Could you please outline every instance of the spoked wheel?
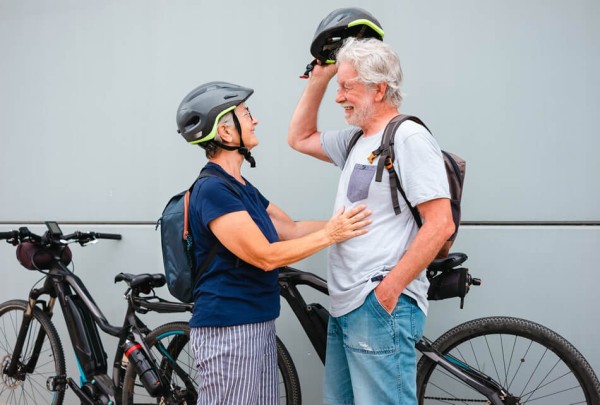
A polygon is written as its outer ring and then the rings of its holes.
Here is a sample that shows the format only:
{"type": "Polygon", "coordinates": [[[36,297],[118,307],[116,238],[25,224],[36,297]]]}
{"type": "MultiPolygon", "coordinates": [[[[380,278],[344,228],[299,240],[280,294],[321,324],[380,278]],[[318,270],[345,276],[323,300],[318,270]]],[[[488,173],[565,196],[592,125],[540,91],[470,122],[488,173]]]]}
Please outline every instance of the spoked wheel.
{"type": "Polygon", "coordinates": [[[129,363],[125,376],[123,386],[123,404],[133,405],[152,404],[195,405],[197,401],[197,375],[195,366],[194,357],[189,346],[189,325],[184,322],[176,322],[163,325],[152,331],[146,338],[146,342],[158,364],[164,379],[168,384],[163,395],[157,398],[150,396],[138,378],[134,365],[129,363]],[[176,372],[175,363],[179,368],[176,372]]]}
{"type": "Polygon", "coordinates": [[[280,405],[301,405],[301,392],[299,380],[295,366],[288,351],[279,338],[278,336],[276,339],[278,362],[279,390],[280,394],[280,405]]]}
{"type": "MultiPolygon", "coordinates": [[[[168,392],[158,398],[153,398],[148,394],[137,376],[134,366],[130,364],[127,369],[123,386],[123,403],[128,405],[155,404],[170,404],[185,405],[196,404],[198,375],[196,370],[194,357],[189,344],[189,334],[190,330],[188,324],[183,322],[175,322],[158,327],[147,336],[147,343],[158,362],[165,381],[169,382],[168,392]],[[178,373],[173,366],[175,362],[181,368],[178,373]],[[183,379],[180,374],[182,370],[186,374],[183,379]]],[[[280,391],[280,405],[300,405],[301,403],[299,379],[296,370],[289,354],[282,342],[277,337],[278,370],[280,391]]]]}
{"type": "MultiPolygon", "coordinates": [[[[553,405],[582,404],[593,405],[600,404],[600,385],[594,372],[582,355],[567,341],[558,334],[543,326],[530,321],[507,317],[491,317],[474,320],[455,327],[446,333],[433,343],[433,347],[462,369],[474,369],[487,375],[505,388],[507,396],[504,400],[504,404],[528,404],[553,405]]],[[[418,365],[417,384],[419,404],[423,405],[444,404],[487,404],[487,398],[471,388],[430,359],[423,356],[418,365]]]]}
{"type": "Polygon", "coordinates": [[[62,346],[55,328],[48,317],[38,308],[34,308],[32,320],[24,342],[16,374],[11,376],[6,374],[7,369],[13,357],[13,353],[25,311],[28,305],[26,301],[14,300],[0,304],[0,366],[1,370],[0,391],[0,404],[48,404],[57,405],[62,404],[64,397],[65,362],[62,346]],[[52,391],[47,388],[47,382],[55,385],[56,390],[52,391]]]}

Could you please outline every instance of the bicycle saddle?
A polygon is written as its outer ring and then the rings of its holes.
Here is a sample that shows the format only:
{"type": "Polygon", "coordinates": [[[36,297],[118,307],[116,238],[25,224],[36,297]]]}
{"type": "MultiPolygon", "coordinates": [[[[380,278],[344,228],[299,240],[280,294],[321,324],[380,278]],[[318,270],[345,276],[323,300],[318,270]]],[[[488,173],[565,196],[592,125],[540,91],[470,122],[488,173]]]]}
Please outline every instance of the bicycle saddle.
{"type": "Polygon", "coordinates": [[[166,285],[166,280],[165,275],[161,273],[152,274],[146,273],[142,274],[120,273],[115,276],[115,283],[122,281],[125,281],[130,288],[139,288],[143,290],[148,290],[155,287],[160,287],[166,285]]]}
{"type": "Polygon", "coordinates": [[[453,268],[460,265],[468,259],[468,256],[464,253],[457,252],[455,253],[450,253],[447,258],[440,259],[436,259],[430,263],[427,269],[432,272],[442,271],[453,268]]]}

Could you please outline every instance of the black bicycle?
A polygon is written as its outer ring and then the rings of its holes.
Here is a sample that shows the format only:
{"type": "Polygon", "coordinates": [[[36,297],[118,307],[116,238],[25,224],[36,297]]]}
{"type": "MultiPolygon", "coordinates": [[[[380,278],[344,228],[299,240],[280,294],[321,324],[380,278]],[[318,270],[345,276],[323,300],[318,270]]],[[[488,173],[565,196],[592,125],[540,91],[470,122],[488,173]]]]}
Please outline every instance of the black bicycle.
{"type": "MultiPolygon", "coordinates": [[[[582,404],[595,405],[600,404],[600,384],[592,368],[576,348],[561,336],[547,328],[531,321],[510,317],[488,317],[470,321],[453,328],[433,342],[423,337],[415,347],[422,353],[417,372],[417,385],[419,404],[482,404],[505,405],[530,404],[582,404]]],[[[321,305],[305,302],[297,287],[302,284],[327,294],[327,282],[316,275],[291,268],[284,268],[280,273],[279,282],[282,294],[299,320],[321,360],[325,361],[326,332],[328,313],[321,305]]],[[[478,285],[480,281],[470,276],[468,269],[459,266],[467,260],[466,254],[453,253],[448,258],[434,261],[427,269],[431,284],[429,299],[461,298],[461,308],[465,296],[472,285],[478,285]]],[[[291,373],[287,378],[293,388],[287,392],[287,404],[301,404],[301,392],[297,375],[291,373]]],[[[293,364],[289,358],[289,369],[294,370],[293,364]]]]}
{"type": "MultiPolygon", "coordinates": [[[[62,403],[66,386],[72,387],[84,403],[95,404],[115,404],[191,404],[196,402],[195,367],[189,348],[189,328],[186,322],[173,322],[149,331],[135,314],[149,311],[168,312],[190,311],[190,305],[166,301],[156,296],[153,289],[165,284],[163,274],[120,275],[116,278],[127,282],[130,289],[126,319],[122,328],[109,326],[80,280],[66,268],[71,253],[65,249],[68,239],[83,244],[102,237],[116,239],[116,234],[78,233],[64,236],[54,223],[48,223],[49,231],[42,237],[33,235],[25,228],[0,235],[25,252],[30,248],[34,254],[19,254],[22,264],[28,268],[48,267],[44,288],[31,290],[29,301],[11,301],[0,305],[0,347],[3,353],[0,403],[62,403]],[[65,314],[75,321],[68,327],[80,367],[82,386],[65,376],[64,357],[58,335],[50,320],[57,295],[65,314]],[[120,338],[114,361],[112,382],[106,374],[106,360],[95,324],[108,333],[120,338]],[[49,295],[48,303],[38,298],[43,294],[49,295]],[[156,392],[149,382],[156,382],[156,392]],[[39,248],[31,249],[31,243],[39,248]]],[[[473,320],[451,329],[434,342],[424,338],[415,346],[423,355],[418,364],[417,383],[420,404],[466,404],[479,403],[499,405],[535,403],[546,404],[600,404],[600,385],[590,365],[572,345],[553,331],[533,322],[509,317],[491,317],[473,320]]],[[[314,274],[287,267],[280,270],[279,283],[282,294],[298,319],[321,360],[325,361],[328,312],[318,303],[307,304],[297,288],[302,284],[328,295],[326,280],[314,274]]],[[[465,254],[453,253],[447,259],[435,261],[428,267],[431,284],[429,299],[460,297],[462,302],[470,287],[480,283],[461,265],[467,258],[465,254]]],[[[281,404],[301,405],[301,387],[294,363],[283,343],[277,338],[281,404]]]]}
{"type": "MultiPolygon", "coordinates": [[[[418,364],[417,381],[419,404],[482,404],[505,405],[532,404],[581,404],[600,405],[600,385],[594,372],[582,355],[567,341],[556,333],[543,326],[530,321],[509,317],[489,317],[470,321],[451,329],[434,342],[424,338],[415,346],[423,354],[418,364]]],[[[307,286],[328,295],[327,282],[314,274],[289,267],[280,270],[279,281],[281,293],[298,319],[316,352],[324,363],[329,312],[318,303],[306,303],[297,287],[307,286]]],[[[460,266],[468,259],[464,253],[453,253],[446,259],[433,261],[427,271],[431,284],[429,299],[461,298],[461,305],[471,286],[480,284],[480,280],[472,277],[467,269],[460,266]]],[[[297,405],[302,403],[300,383],[293,360],[282,342],[277,338],[278,363],[281,397],[280,404],[297,405]]],[[[174,357],[187,343],[188,327],[184,325],[182,339],[175,344],[165,346],[174,357]]],[[[143,403],[144,390],[140,388],[137,398],[143,403]]]]}
{"type": "Polygon", "coordinates": [[[134,389],[143,390],[153,403],[170,404],[195,404],[197,395],[194,366],[187,345],[189,330],[184,322],[166,324],[152,331],[136,315],[152,311],[164,313],[191,311],[191,305],[167,301],[153,295],[153,289],[165,285],[164,275],[141,274],[137,275],[121,273],[115,277],[115,282],[125,281],[128,286],[125,295],[128,303],[124,322],[121,327],[110,325],[96,304],[82,281],[68,268],[72,255],[68,243],[75,242],[83,246],[100,239],[121,240],[120,234],[81,232],[64,235],[56,222],[47,222],[48,231],[40,236],[23,227],[16,231],[1,232],[0,237],[17,247],[17,257],[25,268],[42,272],[45,276],[42,287],[31,289],[28,300],[12,300],[0,304],[0,353],[1,359],[0,404],[62,404],[67,386],[74,392],[82,404],[101,405],[132,403],[134,389]],[[57,298],[62,310],[80,373],[79,383],[67,375],[62,344],[52,319],[57,298]],[[104,350],[98,329],[119,339],[113,363],[112,378],[108,374],[107,356],[104,350]]]}

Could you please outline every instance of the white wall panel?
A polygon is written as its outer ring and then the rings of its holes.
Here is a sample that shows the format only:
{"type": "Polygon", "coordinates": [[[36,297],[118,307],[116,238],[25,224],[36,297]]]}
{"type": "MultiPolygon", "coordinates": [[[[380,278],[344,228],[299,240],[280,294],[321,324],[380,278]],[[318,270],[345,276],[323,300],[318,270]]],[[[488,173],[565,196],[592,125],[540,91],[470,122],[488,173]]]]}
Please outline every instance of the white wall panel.
{"type": "MultiPolygon", "coordinates": [[[[297,78],[310,58],[308,54],[309,42],[320,19],[334,8],[348,5],[342,1],[285,3],[272,0],[258,2],[158,1],[110,1],[91,3],[75,1],[5,0],[0,5],[0,136],[2,140],[0,188],[5,198],[0,220],[42,220],[49,217],[82,221],[155,221],[166,197],[189,184],[205,160],[198,148],[187,146],[175,131],[174,113],[182,97],[199,83],[222,79],[253,87],[256,91],[249,103],[260,122],[257,132],[262,144],[254,151],[259,167],[244,171],[283,207],[300,215],[328,215],[337,172],[323,170],[322,164],[292,152],[285,141],[288,120],[306,82],[297,78]],[[305,195],[290,192],[289,182],[312,189],[305,195]],[[45,195],[44,205],[30,198],[45,195]]],[[[405,74],[405,111],[419,115],[428,123],[443,147],[460,153],[469,160],[465,193],[465,220],[598,220],[600,191],[598,183],[600,143],[595,115],[600,109],[597,93],[600,88],[599,2],[593,1],[432,1],[363,1],[358,3],[380,18],[387,40],[399,51],[405,74]]],[[[332,84],[321,115],[322,128],[344,126],[341,109],[334,105],[332,84]]]]}
{"type": "MultiPolygon", "coordinates": [[[[308,44],[320,19],[335,8],[349,5],[341,0],[292,2],[235,0],[227,2],[138,0],[91,2],[71,0],[3,0],[0,7],[0,230],[47,220],[67,221],[64,230],[89,229],[124,233],[123,242],[106,241],[86,249],[74,247],[77,273],[85,279],[111,322],[119,323],[124,304],[120,299],[122,288],[111,281],[119,271],[162,271],[156,221],[168,197],[188,186],[206,160],[200,150],[187,145],[175,131],[175,111],[182,97],[196,85],[213,80],[232,81],[256,89],[248,104],[260,122],[256,131],[261,143],[253,152],[259,167],[243,172],[270,199],[298,219],[329,217],[339,173],[336,168],[295,153],[285,143],[289,119],[306,82],[297,78],[309,61],[308,44]]],[[[357,1],[381,20],[388,41],[399,51],[405,75],[403,111],[422,116],[444,148],[458,153],[468,160],[462,219],[474,223],[487,221],[600,222],[598,110],[600,85],[600,3],[592,0],[477,1],[473,0],[441,1],[357,1]]],[[[599,283],[596,260],[600,237],[598,226],[534,226],[501,227],[463,226],[456,248],[469,253],[468,266],[485,284],[471,292],[462,312],[455,300],[432,304],[427,333],[432,338],[457,323],[481,316],[501,314],[525,317],[555,329],[579,348],[596,370],[600,370],[600,353],[595,347],[599,333],[595,286],[599,283]]],[[[322,371],[318,358],[285,305],[277,327],[299,365],[306,403],[319,403],[322,371]]],[[[12,247],[1,244],[0,265],[3,273],[0,300],[23,298],[39,274],[19,268],[12,247]]],[[[344,126],[342,111],[333,101],[335,85],[331,84],[319,117],[322,129],[344,126]]],[[[316,269],[324,277],[325,255],[320,254],[299,264],[302,269],[316,269]]]]}

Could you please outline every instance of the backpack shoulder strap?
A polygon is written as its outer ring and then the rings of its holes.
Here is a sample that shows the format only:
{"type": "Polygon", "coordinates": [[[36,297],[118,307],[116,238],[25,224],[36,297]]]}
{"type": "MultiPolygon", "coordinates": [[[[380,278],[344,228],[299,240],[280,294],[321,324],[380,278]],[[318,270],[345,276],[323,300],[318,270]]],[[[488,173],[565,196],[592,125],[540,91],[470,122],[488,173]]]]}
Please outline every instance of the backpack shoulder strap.
{"type": "MultiPolygon", "coordinates": [[[[197,181],[202,178],[212,177],[211,176],[220,178],[227,187],[238,196],[240,195],[239,191],[235,188],[231,182],[228,177],[218,170],[213,169],[209,168],[203,168],[200,173],[196,180],[194,181],[185,194],[184,199],[184,221],[183,240],[187,240],[190,235],[189,226],[189,207],[191,194],[194,187],[197,181]]],[[[191,245],[189,248],[191,249],[191,245]]]]}
{"type": "MultiPolygon", "coordinates": [[[[404,121],[411,120],[423,126],[430,132],[427,127],[418,117],[404,114],[399,114],[390,120],[390,122],[385,127],[380,146],[376,150],[372,151],[368,159],[371,164],[379,155],[381,157],[377,163],[376,176],[375,181],[382,182],[383,169],[386,168],[390,177],[390,185],[392,201],[396,216],[401,212],[396,189],[401,194],[410,209],[415,221],[420,228],[422,225],[422,221],[417,209],[411,205],[400,183],[399,177],[393,167],[393,162],[395,158],[394,149],[394,142],[395,134],[398,128],[404,121]]],[[[351,150],[363,134],[361,129],[351,137],[347,150],[347,156],[349,156],[351,150]]]]}
{"type": "Polygon", "coordinates": [[[196,183],[199,179],[209,177],[211,176],[218,177],[223,180],[224,184],[226,184],[228,188],[232,190],[235,194],[239,196],[239,193],[237,189],[235,189],[228,178],[219,171],[214,169],[208,168],[203,168],[199,175],[196,179],[191,185],[186,192],[184,196],[184,221],[183,240],[187,241],[190,234],[189,227],[189,207],[191,194],[194,187],[196,183]]]}
{"type": "Polygon", "coordinates": [[[403,114],[399,114],[390,120],[390,122],[385,127],[380,146],[376,150],[372,151],[369,161],[372,163],[378,156],[383,156],[378,163],[377,176],[377,181],[380,182],[383,170],[383,167],[389,165],[388,158],[393,162],[394,158],[394,151],[395,135],[398,128],[405,121],[410,120],[418,123],[424,125],[419,118],[412,116],[403,114]]]}
{"type": "Polygon", "coordinates": [[[408,206],[415,221],[420,228],[423,224],[419,213],[417,209],[411,205],[401,185],[399,177],[394,168],[393,163],[395,158],[394,147],[394,141],[396,132],[399,126],[405,121],[410,120],[423,126],[429,131],[427,127],[418,117],[404,114],[400,114],[392,119],[385,128],[380,147],[371,153],[370,161],[374,160],[377,156],[380,156],[378,163],[376,174],[376,181],[380,182],[382,178],[383,168],[385,167],[389,173],[391,196],[394,210],[397,216],[401,212],[396,190],[400,193],[408,206]]]}
{"type": "MultiPolygon", "coordinates": [[[[392,125],[391,131],[386,134],[384,129],[384,136],[382,139],[382,146],[375,151],[373,151],[371,157],[368,159],[372,162],[380,153],[383,145],[393,145],[393,136],[401,123],[407,120],[413,121],[425,127],[429,131],[425,124],[417,117],[403,114],[399,114],[399,115],[395,117],[386,125],[386,130],[392,125]]],[[[347,147],[346,157],[348,156],[360,137],[363,135],[363,131],[359,129],[351,138],[347,147]]]]}
{"type": "Polygon", "coordinates": [[[190,187],[190,191],[192,189],[196,181],[202,178],[212,177],[216,177],[220,178],[225,185],[233,192],[238,196],[240,195],[239,191],[235,188],[230,179],[224,174],[220,171],[213,168],[203,168],[200,173],[194,184],[190,187]]]}
{"type": "Polygon", "coordinates": [[[191,233],[189,229],[189,204],[192,190],[197,181],[202,178],[213,177],[219,177],[227,187],[238,196],[240,195],[239,191],[235,188],[227,176],[218,170],[207,168],[203,168],[198,177],[192,184],[187,191],[184,198],[184,227],[183,238],[186,243],[186,250],[191,259],[191,263],[194,263],[193,281],[194,289],[197,284],[209,265],[216,255],[219,248],[222,245],[219,240],[213,245],[200,267],[196,271],[193,253],[191,253],[193,241],[191,233]]]}
{"type": "Polygon", "coordinates": [[[355,145],[360,137],[363,135],[363,131],[361,130],[360,130],[354,134],[353,135],[351,138],[347,147],[346,153],[346,157],[348,157],[352,149],[355,145]]]}

